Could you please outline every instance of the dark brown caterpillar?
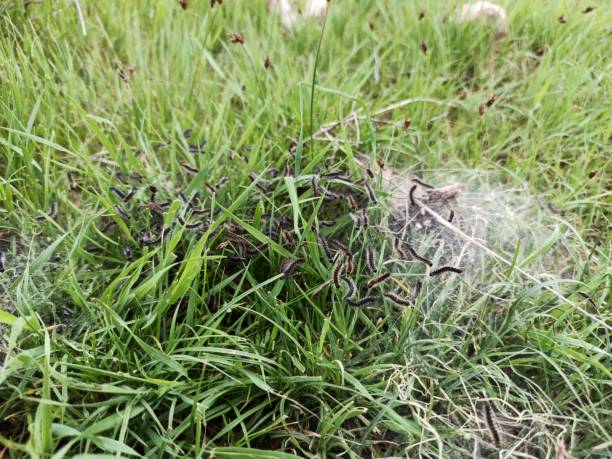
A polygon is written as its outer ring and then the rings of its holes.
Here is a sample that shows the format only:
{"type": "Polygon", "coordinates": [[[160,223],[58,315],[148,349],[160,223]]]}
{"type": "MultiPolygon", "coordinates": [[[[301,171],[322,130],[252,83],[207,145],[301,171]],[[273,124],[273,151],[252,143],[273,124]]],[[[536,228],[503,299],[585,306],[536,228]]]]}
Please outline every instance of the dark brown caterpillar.
{"type": "Polygon", "coordinates": [[[334,285],[336,288],[340,288],[340,280],[344,266],[344,263],[338,260],[335,264],[332,270],[332,277],[334,285]]]}
{"type": "Polygon", "coordinates": [[[356,209],[358,206],[358,205],[355,199],[351,194],[347,194],[345,197],[347,201],[348,206],[352,209],[356,209]]]}
{"type": "Polygon", "coordinates": [[[326,201],[332,201],[336,199],[340,199],[342,196],[341,194],[334,192],[325,187],[323,187],[323,191],[324,197],[326,201]]]}
{"type": "Polygon", "coordinates": [[[428,47],[425,41],[423,39],[420,44],[420,48],[423,54],[427,54],[428,48],[428,47]]]}
{"type": "Polygon", "coordinates": [[[364,228],[367,228],[369,225],[369,217],[365,210],[365,208],[362,212],[362,223],[364,228]]]}
{"type": "Polygon", "coordinates": [[[195,167],[186,162],[181,162],[181,166],[186,170],[189,172],[196,174],[199,173],[199,169],[198,169],[195,167]]]}
{"type": "Polygon", "coordinates": [[[228,177],[223,177],[217,182],[216,187],[217,189],[224,188],[222,187],[226,186],[229,181],[228,177]]]}
{"type": "Polygon", "coordinates": [[[190,209],[193,209],[193,204],[191,203],[191,199],[187,198],[187,197],[184,193],[180,192],[179,191],[178,195],[182,202],[187,205],[190,209]]]}
{"type": "Polygon", "coordinates": [[[250,173],[249,172],[248,177],[254,184],[255,182],[255,187],[261,192],[264,194],[267,194],[267,190],[263,184],[262,182],[263,181],[258,179],[256,174],[254,173],[250,173]]]}
{"type": "Polygon", "coordinates": [[[347,276],[343,276],[342,281],[346,284],[347,288],[347,290],[343,298],[344,301],[352,300],[355,294],[356,290],[356,286],[353,280],[347,276]]]}
{"type": "Polygon", "coordinates": [[[288,276],[294,272],[297,267],[301,262],[301,261],[300,257],[296,259],[284,259],[281,264],[281,273],[286,276],[288,276]]]}
{"type": "Polygon", "coordinates": [[[366,184],[365,182],[364,187],[367,193],[369,199],[372,203],[376,203],[378,202],[374,191],[367,182],[366,184]]]}
{"type": "Polygon", "coordinates": [[[109,191],[110,191],[116,195],[119,199],[123,200],[125,197],[125,193],[124,193],[116,187],[115,186],[111,186],[109,189],[109,191]]]}
{"type": "Polygon", "coordinates": [[[578,292],[578,294],[587,300],[596,311],[598,310],[598,307],[594,300],[586,293],[582,292],[578,292]]]}
{"type": "Polygon", "coordinates": [[[369,220],[366,213],[364,212],[356,212],[354,213],[349,214],[349,215],[357,227],[358,228],[364,228],[368,226],[369,220]]]}
{"type": "Polygon", "coordinates": [[[340,171],[335,171],[333,172],[329,172],[321,174],[320,177],[326,179],[331,179],[340,177],[344,175],[344,172],[340,171]]]}
{"type": "Polygon", "coordinates": [[[411,255],[418,260],[430,267],[432,266],[432,262],[428,259],[418,254],[409,243],[408,245],[408,249],[411,255]]]}
{"type": "Polygon", "coordinates": [[[377,298],[373,297],[364,297],[363,299],[357,300],[348,299],[346,302],[349,306],[354,307],[363,307],[371,305],[377,302],[377,298]]]}
{"type": "Polygon", "coordinates": [[[372,289],[379,285],[380,285],[386,281],[392,275],[388,272],[386,272],[378,276],[373,278],[368,282],[367,287],[368,289],[372,289]]]}
{"type": "Polygon", "coordinates": [[[319,189],[317,185],[316,176],[313,175],[311,179],[311,186],[315,197],[319,197],[320,195],[319,189]]]}
{"type": "Polygon", "coordinates": [[[183,226],[188,229],[194,229],[198,228],[204,224],[202,223],[204,222],[200,221],[194,223],[190,223],[186,222],[183,218],[179,216],[178,219],[179,223],[183,226]]]}
{"type": "Polygon", "coordinates": [[[135,188],[131,188],[125,195],[123,199],[124,202],[128,202],[136,193],[136,189],[135,188]]]}
{"type": "Polygon", "coordinates": [[[502,447],[500,435],[493,417],[491,408],[488,402],[485,402],[484,407],[484,411],[485,419],[486,423],[491,435],[494,445],[499,449],[502,447]]]}
{"type": "Polygon", "coordinates": [[[290,231],[284,228],[281,228],[280,232],[283,241],[288,244],[292,244],[294,241],[294,239],[290,231]]]}
{"type": "Polygon", "coordinates": [[[401,297],[398,295],[394,293],[390,292],[386,292],[385,294],[384,292],[384,297],[385,297],[394,303],[398,305],[408,307],[408,306],[412,306],[412,302],[410,299],[401,297]]]}
{"type": "Polygon", "coordinates": [[[401,259],[407,259],[407,255],[406,254],[402,248],[402,243],[400,239],[396,237],[395,239],[394,237],[393,245],[394,251],[398,254],[401,259]]]}
{"type": "Polygon", "coordinates": [[[374,251],[370,247],[366,247],[366,254],[365,252],[367,266],[370,272],[374,273],[377,271],[375,262],[375,258],[374,251]]]}
{"type": "Polygon", "coordinates": [[[105,233],[110,229],[115,226],[117,226],[117,222],[113,220],[105,224],[100,230],[103,233],[105,233]]]}
{"type": "Polygon", "coordinates": [[[334,255],[325,238],[321,236],[318,236],[318,241],[319,245],[323,250],[325,254],[326,257],[330,263],[333,263],[334,259],[334,255]]]}
{"type": "Polygon", "coordinates": [[[69,186],[70,190],[74,191],[75,190],[78,188],[78,184],[76,181],[74,172],[68,172],[67,175],[69,183],[69,186]]]}
{"type": "Polygon", "coordinates": [[[412,205],[416,205],[416,203],[414,199],[414,192],[417,188],[417,185],[413,185],[410,190],[409,193],[409,198],[412,205]]]}
{"type": "Polygon", "coordinates": [[[217,189],[212,185],[206,182],[204,182],[203,185],[207,190],[210,194],[215,194],[217,193],[217,189]]]}
{"type": "Polygon", "coordinates": [[[453,221],[455,214],[454,210],[452,209],[451,208],[450,213],[448,219],[448,221],[449,223],[453,221]]]}
{"type": "Polygon", "coordinates": [[[444,266],[442,267],[430,272],[429,276],[435,276],[441,274],[445,272],[452,272],[460,274],[464,271],[462,269],[450,266],[444,266]]]}
{"type": "Polygon", "coordinates": [[[56,217],[58,212],[58,203],[55,201],[51,203],[50,208],[48,214],[49,218],[53,219],[53,221],[56,217]]]}
{"type": "Polygon", "coordinates": [[[128,220],[129,220],[129,216],[127,213],[120,205],[116,205],[114,208],[118,215],[119,214],[123,219],[128,220]]]}
{"type": "Polygon", "coordinates": [[[150,197],[150,201],[154,202],[156,197],[157,189],[158,188],[153,185],[151,185],[150,187],[149,185],[150,197]]]}
{"type": "Polygon", "coordinates": [[[370,168],[368,168],[367,167],[366,172],[370,179],[374,179],[375,178],[374,174],[370,168]]]}
{"type": "Polygon", "coordinates": [[[330,241],[330,244],[334,247],[339,250],[341,250],[346,253],[350,252],[348,246],[344,244],[337,240],[334,239],[330,241]]]}
{"type": "Polygon", "coordinates": [[[413,178],[413,181],[418,184],[426,188],[433,189],[435,189],[435,187],[417,178],[413,178]]]}
{"type": "Polygon", "coordinates": [[[354,255],[350,252],[346,252],[345,260],[346,268],[346,272],[351,274],[354,272],[355,268],[353,256],[354,255]]]}

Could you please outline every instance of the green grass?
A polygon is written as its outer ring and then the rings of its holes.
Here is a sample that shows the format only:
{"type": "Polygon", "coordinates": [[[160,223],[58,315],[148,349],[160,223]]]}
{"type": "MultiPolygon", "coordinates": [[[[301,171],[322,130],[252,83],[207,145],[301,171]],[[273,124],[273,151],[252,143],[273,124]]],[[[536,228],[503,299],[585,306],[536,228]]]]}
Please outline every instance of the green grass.
{"type": "MultiPolygon", "coordinates": [[[[289,35],[265,9],[265,1],[227,1],[221,8],[193,0],[186,12],[175,2],[101,0],[94,2],[53,1],[23,7],[23,1],[1,2],[0,57],[0,247],[8,258],[0,279],[3,366],[0,372],[0,457],[104,457],[241,457],[553,457],[562,446],[570,457],[608,457],[612,448],[610,205],[610,11],[602,0],[592,14],[581,14],[586,2],[503,2],[509,9],[510,35],[499,41],[487,27],[456,24],[447,2],[333,1],[325,30],[313,20],[289,35]],[[318,218],[337,219],[333,210],[307,188],[312,173],[338,168],[362,175],[353,158],[358,152],[432,181],[438,174],[477,177],[498,190],[520,188],[539,199],[538,221],[524,220],[520,233],[534,236],[494,250],[515,263],[511,269],[492,258],[468,275],[428,279],[414,307],[402,309],[385,302],[367,310],[344,305],[342,292],[327,284],[330,268],[316,245],[318,218]],[[194,232],[178,224],[161,245],[142,247],[137,240],[141,228],[150,228],[150,218],[136,206],[147,201],[151,184],[158,188],[158,198],[172,201],[163,222],[170,226],[185,206],[175,194],[200,192],[203,206],[219,211],[207,228],[194,232]],[[214,230],[232,220],[254,244],[267,243],[269,247],[243,264],[228,262],[232,250],[214,230]],[[138,196],[123,206],[134,215],[127,223],[112,209],[119,200],[107,190],[113,185],[128,191],[115,175],[141,174],[138,196]],[[266,196],[258,192],[248,173],[267,178],[266,168],[281,168],[291,157],[292,176],[273,181],[266,196]],[[332,139],[309,141],[314,130],[359,108],[365,117],[334,129],[332,139]],[[260,231],[266,213],[287,218],[295,242],[260,231]],[[488,403],[506,440],[500,456],[484,423],[483,405],[488,403]],[[181,133],[190,127],[194,141],[206,140],[206,154],[190,154],[181,133]],[[299,273],[286,278],[278,273],[283,259],[302,257],[299,273]],[[225,176],[230,183],[212,199],[203,186],[225,176]],[[418,101],[380,117],[371,115],[387,106],[412,97],[418,101]],[[494,93],[498,101],[481,117],[477,108],[494,93]],[[245,32],[245,46],[229,43],[229,33],[245,32]],[[133,65],[136,71],[126,84],[117,73],[133,65]],[[42,218],[53,203],[58,202],[57,218],[42,218]],[[519,265],[539,280],[533,283],[514,269],[519,265]],[[543,283],[569,299],[574,307],[542,287],[543,283]],[[119,225],[106,234],[100,228],[110,220],[119,225]],[[127,243],[134,252],[130,261],[121,252],[127,243]],[[180,165],[185,161],[200,171],[193,175],[180,165]],[[77,189],[69,188],[68,172],[77,179],[77,189]],[[405,117],[412,121],[408,132],[401,128],[405,117]]],[[[331,233],[359,248],[366,244],[390,251],[389,241],[373,229],[358,233],[345,215],[331,233]]],[[[424,273],[421,265],[395,268],[398,281],[409,286],[424,273]]],[[[389,214],[384,192],[379,190],[381,205],[370,218],[384,220],[389,214]]]]}

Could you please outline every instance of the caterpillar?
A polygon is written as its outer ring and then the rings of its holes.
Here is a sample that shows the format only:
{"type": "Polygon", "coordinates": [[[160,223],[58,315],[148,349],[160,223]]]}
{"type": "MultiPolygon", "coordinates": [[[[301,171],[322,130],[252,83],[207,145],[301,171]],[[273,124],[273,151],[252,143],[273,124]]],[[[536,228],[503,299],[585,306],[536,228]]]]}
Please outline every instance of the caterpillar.
{"type": "Polygon", "coordinates": [[[493,417],[491,407],[487,401],[484,406],[485,421],[490,432],[494,445],[499,449],[502,447],[500,435],[493,417]]]}
{"type": "Polygon", "coordinates": [[[117,222],[113,220],[103,226],[100,230],[102,233],[106,233],[109,229],[115,226],[117,226],[117,222]]]}
{"type": "Polygon", "coordinates": [[[195,229],[203,225],[203,222],[201,221],[193,223],[189,223],[185,221],[182,217],[179,216],[178,219],[179,223],[183,226],[188,229],[195,229]]]}
{"type": "Polygon", "coordinates": [[[124,202],[128,202],[136,193],[136,189],[135,188],[131,188],[125,195],[123,199],[124,202]]]}
{"type": "Polygon", "coordinates": [[[332,201],[336,199],[342,198],[341,194],[334,192],[330,190],[326,187],[323,188],[324,193],[324,197],[326,201],[332,201]]]}
{"type": "Polygon", "coordinates": [[[365,229],[366,228],[369,226],[369,217],[365,210],[365,208],[362,212],[362,225],[365,229]]]}
{"type": "Polygon", "coordinates": [[[49,218],[54,219],[56,218],[58,211],[58,203],[55,201],[51,203],[50,208],[48,214],[49,218]]]}
{"type": "Polygon", "coordinates": [[[188,147],[188,151],[193,154],[198,153],[205,153],[205,147],[207,143],[205,139],[199,145],[190,144],[188,147]]]}
{"type": "Polygon", "coordinates": [[[325,254],[325,255],[330,263],[333,263],[334,257],[334,255],[331,250],[327,241],[324,237],[318,235],[318,239],[319,245],[323,250],[325,254]]]}
{"type": "Polygon", "coordinates": [[[181,165],[183,168],[189,172],[196,174],[199,173],[199,169],[198,169],[195,167],[186,162],[182,162],[181,165]]]}
{"type": "Polygon", "coordinates": [[[190,209],[193,209],[193,204],[191,203],[191,199],[188,199],[184,193],[180,192],[179,191],[178,195],[182,202],[187,205],[190,209]]]}
{"type": "Polygon", "coordinates": [[[217,190],[214,186],[206,182],[203,183],[204,186],[210,194],[216,194],[217,190]]]}
{"type": "Polygon", "coordinates": [[[286,276],[287,276],[293,273],[297,267],[301,262],[301,261],[300,257],[296,259],[284,259],[281,264],[281,273],[286,276]]]}
{"type": "Polygon", "coordinates": [[[432,262],[428,259],[418,254],[409,243],[408,245],[408,249],[411,255],[418,260],[430,267],[432,266],[432,262]]]}
{"type": "Polygon", "coordinates": [[[334,266],[332,270],[332,276],[333,282],[335,287],[338,288],[340,287],[340,279],[344,267],[344,263],[337,261],[334,266]]]}
{"type": "Polygon", "coordinates": [[[373,179],[375,178],[374,174],[370,168],[367,168],[366,171],[367,175],[371,178],[369,179],[373,179]]]}
{"type": "Polygon", "coordinates": [[[356,286],[353,280],[347,276],[343,276],[342,281],[346,284],[347,288],[347,292],[344,296],[343,300],[346,301],[353,299],[354,296],[356,291],[356,286]]]}
{"type": "Polygon", "coordinates": [[[351,194],[347,194],[345,197],[347,201],[348,206],[352,209],[356,209],[358,206],[358,205],[355,199],[351,194]]]}
{"type": "Polygon", "coordinates": [[[319,189],[317,185],[316,179],[317,178],[313,175],[311,179],[311,186],[315,197],[319,197],[320,195],[319,189]]]}
{"type": "Polygon", "coordinates": [[[346,253],[350,252],[348,246],[334,239],[330,241],[331,245],[335,247],[336,249],[341,250],[346,253]]]}
{"type": "Polygon", "coordinates": [[[354,307],[361,307],[368,306],[375,303],[378,299],[374,297],[364,297],[363,299],[357,300],[347,299],[346,302],[349,306],[354,307]]]}
{"type": "Polygon", "coordinates": [[[383,296],[390,300],[394,303],[398,305],[407,307],[412,305],[412,301],[411,300],[407,298],[403,298],[396,294],[391,292],[386,292],[383,296]]]}
{"type": "Polygon", "coordinates": [[[346,266],[346,270],[347,272],[352,274],[354,271],[355,267],[352,253],[348,252],[346,252],[345,260],[346,266]]]}
{"type": "Polygon", "coordinates": [[[247,253],[250,255],[256,255],[261,253],[267,249],[268,248],[268,244],[267,243],[263,243],[254,247],[251,243],[250,245],[246,247],[247,253]]]}
{"type": "Polygon", "coordinates": [[[110,191],[116,195],[119,199],[123,200],[125,197],[125,193],[124,193],[116,187],[115,186],[111,186],[109,189],[109,191],[110,191]]]}
{"type": "Polygon", "coordinates": [[[378,202],[374,191],[367,182],[366,184],[365,182],[364,187],[367,193],[369,199],[372,203],[376,203],[378,202]]]}
{"type": "Polygon", "coordinates": [[[75,190],[78,188],[78,185],[75,178],[75,174],[72,172],[68,172],[67,175],[69,182],[69,186],[70,190],[74,191],[75,190]]]}
{"type": "Polygon", "coordinates": [[[448,221],[449,223],[453,221],[455,214],[454,210],[452,209],[451,208],[450,213],[448,219],[448,221]]]}
{"type": "Polygon", "coordinates": [[[429,273],[430,276],[435,276],[441,274],[445,272],[452,272],[460,274],[464,271],[462,269],[450,266],[444,266],[442,267],[437,269],[429,273]]]}
{"type": "Polygon", "coordinates": [[[409,198],[412,205],[416,205],[416,203],[414,199],[414,192],[417,188],[417,185],[413,185],[410,190],[409,193],[409,198]]]}
{"type": "Polygon", "coordinates": [[[413,181],[418,184],[426,188],[433,189],[435,189],[435,187],[429,184],[428,184],[417,178],[413,178],[413,181]]]}
{"type": "Polygon", "coordinates": [[[128,220],[129,220],[129,216],[125,210],[119,205],[116,205],[114,208],[115,210],[123,219],[128,220]]]}
{"type": "Polygon", "coordinates": [[[329,172],[321,174],[320,177],[326,179],[331,179],[340,177],[344,175],[345,174],[341,171],[332,171],[334,172],[329,172]]]}
{"type": "Polygon", "coordinates": [[[379,276],[373,278],[368,282],[367,287],[368,289],[372,289],[379,285],[383,283],[389,278],[391,274],[389,272],[385,272],[379,276]]]}
{"type": "Polygon", "coordinates": [[[154,202],[155,200],[156,194],[158,190],[156,189],[158,188],[153,185],[151,185],[149,186],[150,196],[150,201],[154,202]]]}
{"type": "Polygon", "coordinates": [[[395,236],[393,243],[393,247],[395,252],[399,255],[401,259],[407,259],[407,255],[406,254],[402,248],[402,243],[400,239],[396,237],[395,236]]]}
{"type": "Polygon", "coordinates": [[[366,261],[368,269],[373,273],[376,272],[375,258],[374,251],[370,247],[366,247],[366,261]]]}

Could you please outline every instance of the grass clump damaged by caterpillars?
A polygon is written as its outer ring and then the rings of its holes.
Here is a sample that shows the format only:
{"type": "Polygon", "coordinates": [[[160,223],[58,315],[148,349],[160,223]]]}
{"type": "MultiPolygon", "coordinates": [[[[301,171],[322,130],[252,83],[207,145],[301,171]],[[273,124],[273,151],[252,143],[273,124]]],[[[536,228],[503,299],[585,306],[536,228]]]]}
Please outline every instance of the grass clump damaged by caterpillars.
{"type": "Polygon", "coordinates": [[[456,22],[454,9],[441,2],[376,2],[330,3],[326,19],[307,21],[289,32],[262,2],[100,2],[6,3],[2,8],[0,171],[0,457],[71,457],[79,454],[162,457],[607,457],[610,452],[610,278],[609,125],[607,40],[610,14],[602,1],[576,7],[568,2],[508,2],[508,34],[501,39],[484,24],[456,22]]]}

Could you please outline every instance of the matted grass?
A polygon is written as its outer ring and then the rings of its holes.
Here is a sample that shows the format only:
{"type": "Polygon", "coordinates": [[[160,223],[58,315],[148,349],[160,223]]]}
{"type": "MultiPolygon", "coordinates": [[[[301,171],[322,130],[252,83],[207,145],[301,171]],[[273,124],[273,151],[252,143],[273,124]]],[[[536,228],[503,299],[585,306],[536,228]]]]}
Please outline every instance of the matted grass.
{"type": "MultiPolygon", "coordinates": [[[[508,2],[510,34],[500,41],[484,26],[456,24],[447,2],[334,1],[325,28],[313,21],[287,35],[262,1],[225,1],[223,7],[193,0],[185,11],[175,2],[83,0],[36,3],[2,2],[0,49],[0,247],[6,257],[0,279],[3,366],[0,375],[0,457],[144,456],[149,457],[319,457],[608,457],[612,448],[610,208],[610,9],[598,1],[594,13],[582,14],[587,2],[508,2]],[[364,174],[353,160],[358,153],[434,183],[455,178],[464,183],[464,209],[486,216],[486,245],[511,262],[510,267],[485,255],[463,275],[426,279],[423,265],[388,263],[403,286],[427,279],[413,307],[400,308],[383,301],[367,309],[352,309],[329,283],[330,268],[316,242],[322,219],[338,223],[329,235],[391,256],[390,240],[376,230],[389,216],[387,195],[378,186],[380,205],[371,217],[375,228],[356,232],[343,204],[334,209],[312,194],[309,179],[318,172],[341,169],[357,178],[364,174]],[[261,250],[236,261],[215,229],[231,221],[261,250]],[[158,227],[175,226],[160,245],[149,243],[153,217],[137,206],[149,201],[151,185],[157,189],[156,200],[169,202],[158,227]],[[197,195],[213,218],[194,230],[176,222],[186,206],[178,194],[197,195]],[[363,119],[338,126],[327,139],[310,141],[311,135],[327,122],[341,119],[354,110],[362,110],[363,119]],[[268,170],[287,165],[290,175],[272,180],[263,194],[248,175],[269,179],[268,170]],[[283,259],[300,257],[303,262],[291,278],[280,275],[283,259]],[[262,221],[286,216],[287,231],[264,231],[262,221]],[[501,437],[499,449],[486,422],[487,405],[501,437]],[[228,184],[213,197],[204,186],[228,177],[228,184]],[[139,191],[125,204],[109,187],[139,191]],[[415,101],[378,117],[376,111],[409,98],[415,101]],[[480,117],[479,106],[494,94],[498,100],[480,117]],[[244,32],[245,45],[230,42],[229,34],[244,32]],[[115,211],[117,203],[131,215],[127,222],[115,211]],[[101,230],[111,221],[118,225],[108,233],[101,230]]],[[[415,246],[438,262],[443,256],[425,233],[415,246]]]]}

